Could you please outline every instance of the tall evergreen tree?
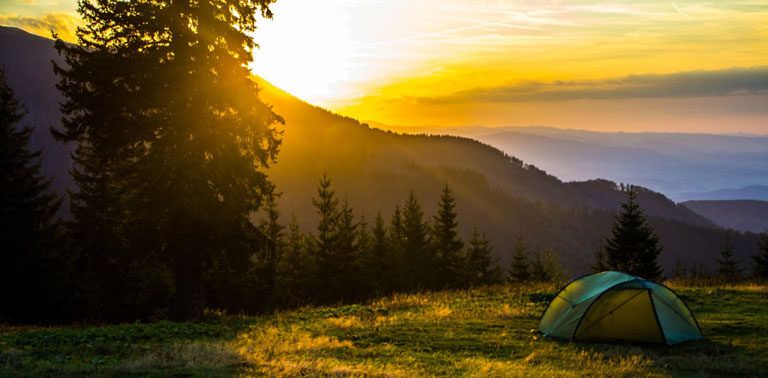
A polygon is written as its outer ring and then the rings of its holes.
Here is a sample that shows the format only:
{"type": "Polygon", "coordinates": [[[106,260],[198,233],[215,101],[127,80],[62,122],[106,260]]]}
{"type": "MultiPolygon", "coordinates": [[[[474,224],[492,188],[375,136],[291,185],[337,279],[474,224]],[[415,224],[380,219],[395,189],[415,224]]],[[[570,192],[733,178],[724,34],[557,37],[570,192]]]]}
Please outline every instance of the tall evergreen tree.
{"type": "Polygon", "coordinates": [[[413,191],[411,191],[403,209],[403,219],[402,223],[403,231],[403,254],[406,271],[407,288],[421,290],[435,288],[437,259],[430,245],[429,234],[429,226],[424,220],[424,213],[413,191]]]}
{"type": "Polygon", "coordinates": [[[55,259],[54,248],[58,235],[58,224],[54,217],[59,208],[60,200],[48,192],[50,180],[44,179],[40,172],[40,152],[29,151],[31,128],[18,126],[24,115],[21,107],[7,81],[5,70],[0,67],[0,244],[0,296],[2,303],[0,321],[27,322],[54,320],[46,317],[54,316],[54,289],[58,284],[54,269],[64,269],[55,259]]]}
{"type": "Polygon", "coordinates": [[[611,237],[605,241],[605,251],[608,264],[612,270],[621,271],[650,279],[656,279],[661,277],[662,271],[657,262],[658,257],[662,250],[659,244],[659,239],[652,227],[647,221],[645,215],[637,201],[639,190],[636,186],[627,186],[625,190],[626,202],[621,205],[622,211],[617,215],[612,228],[611,237]]]}
{"type": "Polygon", "coordinates": [[[310,302],[312,278],[315,274],[314,270],[315,264],[314,257],[308,253],[307,237],[301,233],[297,218],[294,213],[289,223],[285,243],[282,247],[277,261],[275,294],[278,303],[284,306],[297,306],[310,302]]]}
{"type": "Polygon", "coordinates": [[[531,279],[537,282],[551,282],[552,278],[549,273],[542,258],[540,247],[536,249],[535,256],[530,263],[530,273],[531,279]]]}
{"type": "Polygon", "coordinates": [[[465,282],[466,286],[488,285],[501,283],[502,276],[499,265],[498,260],[488,239],[484,233],[481,234],[475,226],[470,237],[466,253],[465,282]]]}
{"type": "MultiPolygon", "coordinates": [[[[116,0],[80,0],[78,10],[85,24],[77,30],[78,43],[71,45],[57,39],[57,48],[64,54],[67,65],[54,67],[60,78],[59,88],[66,98],[62,108],[64,129],[56,134],[59,139],[78,143],[76,158],[79,168],[75,176],[80,192],[73,214],[79,232],[74,233],[76,244],[81,244],[79,238],[104,233],[119,239],[125,234],[142,235],[139,246],[131,245],[126,253],[132,261],[144,259],[144,253],[156,252],[172,270],[175,283],[174,316],[184,319],[200,317],[205,302],[202,278],[212,258],[227,253],[247,253],[257,248],[259,239],[248,217],[260,207],[270,185],[264,170],[275,159],[279,145],[279,135],[273,125],[282,120],[258,98],[258,89],[248,68],[256,45],[250,35],[255,30],[257,15],[271,17],[269,6],[273,0],[222,0],[139,2],[116,0]],[[117,210],[117,222],[107,222],[112,216],[110,206],[129,204],[117,210]],[[95,216],[91,225],[84,219],[90,215],[95,216]]],[[[108,244],[100,253],[111,259],[114,249],[108,244]]]]}
{"type": "Polygon", "coordinates": [[[735,252],[731,240],[730,234],[726,232],[723,244],[720,251],[720,258],[717,259],[718,265],[718,275],[727,280],[736,280],[741,276],[742,270],[740,263],[735,257],[735,252]]]}
{"type": "Polygon", "coordinates": [[[374,221],[374,225],[372,231],[372,238],[370,247],[369,258],[366,262],[367,267],[366,271],[370,281],[370,285],[373,295],[379,295],[389,293],[394,287],[394,276],[397,272],[396,269],[397,265],[391,250],[391,246],[389,242],[385,224],[380,211],[374,221]]]}
{"type": "Polygon", "coordinates": [[[757,254],[753,257],[755,265],[754,266],[754,272],[756,276],[764,279],[768,277],[768,230],[760,235],[759,248],[757,254]]]}
{"type": "Polygon", "coordinates": [[[455,210],[455,199],[450,189],[447,184],[442,192],[437,212],[434,216],[431,229],[431,233],[432,247],[436,255],[438,262],[436,273],[436,282],[437,288],[455,287],[460,286],[463,276],[463,268],[462,251],[464,244],[458,235],[458,229],[457,214],[455,210]]]}
{"type": "Polygon", "coordinates": [[[530,269],[528,252],[528,248],[526,245],[522,235],[519,235],[516,242],[512,256],[512,260],[509,271],[509,279],[513,282],[524,282],[530,280],[530,269]]]}
{"type": "Polygon", "coordinates": [[[402,213],[400,207],[396,206],[393,212],[388,229],[387,236],[388,244],[393,268],[389,276],[392,277],[389,287],[390,290],[406,290],[411,289],[409,273],[410,267],[404,251],[405,239],[405,234],[402,217],[402,213]]]}
{"type": "Polygon", "coordinates": [[[312,250],[315,256],[317,267],[315,279],[317,284],[315,297],[321,302],[325,303],[340,299],[350,299],[352,295],[350,282],[355,273],[357,265],[357,259],[355,247],[356,227],[351,209],[346,202],[340,207],[328,177],[324,175],[321,180],[318,189],[318,197],[312,200],[320,219],[317,228],[312,250]]]}

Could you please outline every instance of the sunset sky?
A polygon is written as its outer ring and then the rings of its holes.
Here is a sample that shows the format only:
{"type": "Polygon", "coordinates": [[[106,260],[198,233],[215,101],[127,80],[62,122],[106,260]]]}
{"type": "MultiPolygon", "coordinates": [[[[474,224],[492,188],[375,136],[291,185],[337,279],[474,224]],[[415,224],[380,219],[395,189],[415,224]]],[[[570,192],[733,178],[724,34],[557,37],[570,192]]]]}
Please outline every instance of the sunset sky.
{"type": "MultiPolygon", "coordinates": [[[[255,56],[254,71],[271,82],[309,102],[362,120],[402,126],[415,125],[453,126],[458,125],[538,125],[599,130],[768,133],[768,1],[545,1],[419,0],[279,0],[274,6],[275,19],[263,22],[255,37],[262,47],[255,56]]],[[[0,24],[17,26],[42,35],[53,27],[68,39],[77,20],[74,0],[3,0],[0,6],[0,24]]]]}

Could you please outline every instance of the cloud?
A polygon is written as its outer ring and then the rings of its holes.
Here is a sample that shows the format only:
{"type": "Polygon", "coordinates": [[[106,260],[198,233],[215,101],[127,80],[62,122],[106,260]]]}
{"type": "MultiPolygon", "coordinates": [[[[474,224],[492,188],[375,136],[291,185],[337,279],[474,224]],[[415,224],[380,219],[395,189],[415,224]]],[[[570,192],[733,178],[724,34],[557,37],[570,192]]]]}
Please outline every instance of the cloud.
{"type": "Polygon", "coordinates": [[[51,37],[51,31],[56,32],[64,41],[72,42],[76,42],[75,30],[80,21],[78,17],[69,13],[58,12],[44,14],[38,17],[33,17],[21,16],[14,14],[4,14],[0,13],[0,24],[7,26],[17,27],[26,31],[49,38],[51,37]]]}
{"type": "Polygon", "coordinates": [[[419,97],[415,99],[418,103],[439,104],[479,102],[492,103],[507,102],[558,101],[584,99],[614,99],[680,97],[703,97],[754,94],[768,94],[768,65],[748,68],[733,68],[711,71],[695,71],[658,75],[654,74],[632,75],[616,79],[573,81],[555,81],[551,82],[525,81],[509,85],[489,88],[476,88],[457,92],[448,96],[426,97],[419,97]]]}

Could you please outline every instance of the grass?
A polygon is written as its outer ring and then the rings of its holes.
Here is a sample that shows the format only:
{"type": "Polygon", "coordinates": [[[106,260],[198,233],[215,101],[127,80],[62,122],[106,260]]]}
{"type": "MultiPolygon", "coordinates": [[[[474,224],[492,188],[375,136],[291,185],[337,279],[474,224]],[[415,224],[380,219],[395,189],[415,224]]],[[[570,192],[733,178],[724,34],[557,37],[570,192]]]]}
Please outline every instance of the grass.
{"type": "Polygon", "coordinates": [[[541,338],[535,331],[538,318],[557,289],[550,285],[488,287],[470,290],[394,296],[365,304],[334,307],[310,307],[257,317],[216,316],[202,323],[180,323],[166,322],[93,327],[21,328],[0,327],[0,376],[60,376],[94,375],[101,376],[150,375],[223,376],[242,375],[293,376],[483,376],[698,376],[759,376],[768,372],[768,285],[751,285],[712,287],[673,286],[697,316],[707,340],[670,347],[617,344],[581,344],[541,338]]]}

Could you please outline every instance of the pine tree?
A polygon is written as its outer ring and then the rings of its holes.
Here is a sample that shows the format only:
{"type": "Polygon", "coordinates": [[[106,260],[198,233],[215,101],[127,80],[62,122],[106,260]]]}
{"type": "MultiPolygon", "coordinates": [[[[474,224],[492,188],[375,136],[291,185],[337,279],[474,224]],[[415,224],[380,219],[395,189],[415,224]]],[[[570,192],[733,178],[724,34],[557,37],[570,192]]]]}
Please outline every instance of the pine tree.
{"type": "Polygon", "coordinates": [[[755,263],[754,270],[756,276],[764,279],[768,277],[768,231],[760,234],[759,249],[757,253],[753,258],[755,263]]]}
{"type": "Polygon", "coordinates": [[[318,189],[318,197],[312,200],[320,219],[317,228],[317,234],[314,240],[312,249],[317,265],[315,280],[317,284],[315,296],[322,304],[341,299],[350,299],[352,295],[351,281],[356,271],[358,262],[355,243],[356,231],[352,210],[346,202],[340,208],[339,201],[335,197],[335,193],[331,187],[331,181],[325,174],[321,180],[318,189]]]}
{"type": "Polygon", "coordinates": [[[432,247],[436,255],[438,262],[436,273],[436,282],[437,288],[455,287],[459,286],[462,280],[463,266],[462,256],[461,255],[464,244],[458,235],[458,231],[457,214],[455,210],[455,200],[450,188],[446,185],[443,190],[437,212],[433,218],[431,233],[432,247]]]}
{"type": "Polygon", "coordinates": [[[521,234],[519,235],[516,242],[512,256],[512,260],[509,272],[509,278],[511,282],[524,282],[530,280],[530,274],[528,256],[528,250],[521,234]]]}
{"type": "Polygon", "coordinates": [[[428,234],[429,226],[423,219],[424,215],[421,207],[412,190],[411,191],[403,209],[403,219],[402,223],[403,231],[403,254],[406,271],[406,275],[407,289],[414,289],[419,290],[435,288],[437,259],[430,245],[428,234]]]}
{"type": "Polygon", "coordinates": [[[0,321],[27,322],[50,320],[57,310],[52,302],[57,284],[56,269],[65,269],[56,258],[54,250],[59,232],[55,215],[59,208],[60,200],[48,192],[50,181],[43,178],[40,172],[40,152],[29,151],[29,142],[32,128],[18,126],[24,115],[22,109],[7,81],[5,70],[0,67],[0,244],[0,297],[2,301],[0,321]]]}
{"type": "Polygon", "coordinates": [[[406,290],[410,290],[412,287],[409,274],[411,267],[410,262],[404,252],[405,240],[405,235],[402,218],[402,212],[397,205],[393,212],[387,232],[388,243],[393,268],[388,276],[392,278],[389,287],[391,291],[406,290]]]}
{"type": "Polygon", "coordinates": [[[473,229],[466,252],[465,266],[465,277],[464,282],[465,286],[489,285],[501,283],[501,276],[498,260],[488,239],[484,233],[479,233],[476,225],[473,229]]]}
{"type": "Polygon", "coordinates": [[[310,302],[310,289],[312,282],[312,278],[315,274],[312,268],[316,266],[312,255],[307,252],[307,238],[301,233],[296,215],[293,214],[289,223],[285,244],[282,248],[277,262],[276,275],[276,292],[277,302],[285,306],[298,306],[310,302]]]}
{"type": "MultiPolygon", "coordinates": [[[[142,2],[107,0],[80,2],[78,10],[85,24],[78,32],[78,43],[71,45],[57,39],[56,48],[65,55],[66,65],[54,67],[60,78],[59,87],[66,99],[62,107],[64,129],[56,133],[59,140],[77,142],[76,161],[79,167],[75,176],[81,196],[76,201],[74,244],[82,244],[79,238],[99,234],[99,240],[85,240],[98,246],[108,236],[142,235],[139,241],[132,240],[125,253],[129,261],[140,261],[155,253],[172,270],[175,283],[174,316],[180,320],[201,317],[204,303],[203,277],[211,261],[222,254],[245,253],[258,248],[259,239],[248,216],[258,210],[270,186],[265,170],[277,156],[280,135],[273,125],[282,120],[259,99],[259,91],[248,68],[256,45],[252,38],[258,14],[271,18],[270,0],[204,0],[193,2],[142,2]],[[93,215],[92,225],[84,219],[93,215]]],[[[113,246],[105,246],[99,259],[113,260],[113,246]]]]}
{"type": "Polygon", "coordinates": [[[606,240],[605,249],[608,264],[612,270],[621,271],[649,279],[656,279],[661,277],[662,272],[657,262],[658,257],[662,250],[659,244],[659,239],[652,227],[647,221],[645,216],[637,201],[639,189],[633,186],[627,186],[625,190],[626,202],[621,205],[622,211],[616,216],[610,238],[606,240]]]}
{"type": "Polygon", "coordinates": [[[358,269],[354,272],[353,283],[356,289],[356,298],[367,298],[374,292],[375,286],[375,282],[372,278],[373,274],[371,267],[373,259],[373,242],[370,227],[366,219],[365,215],[362,215],[358,224],[356,240],[357,240],[357,254],[359,261],[358,269]]]}
{"type": "Polygon", "coordinates": [[[371,283],[372,293],[375,295],[380,295],[388,293],[394,289],[395,281],[393,276],[396,272],[397,265],[391,252],[391,247],[381,213],[377,213],[373,226],[369,258],[366,264],[368,276],[371,283]]]}
{"type": "Polygon", "coordinates": [[[718,265],[718,275],[727,280],[737,280],[741,275],[743,269],[739,267],[740,263],[735,257],[735,253],[734,248],[731,242],[731,238],[729,233],[726,233],[724,241],[720,251],[721,258],[717,259],[718,265]]]}
{"type": "Polygon", "coordinates": [[[552,278],[549,274],[542,259],[541,252],[539,248],[537,248],[534,259],[530,262],[530,276],[533,281],[540,282],[550,282],[552,278]]]}

